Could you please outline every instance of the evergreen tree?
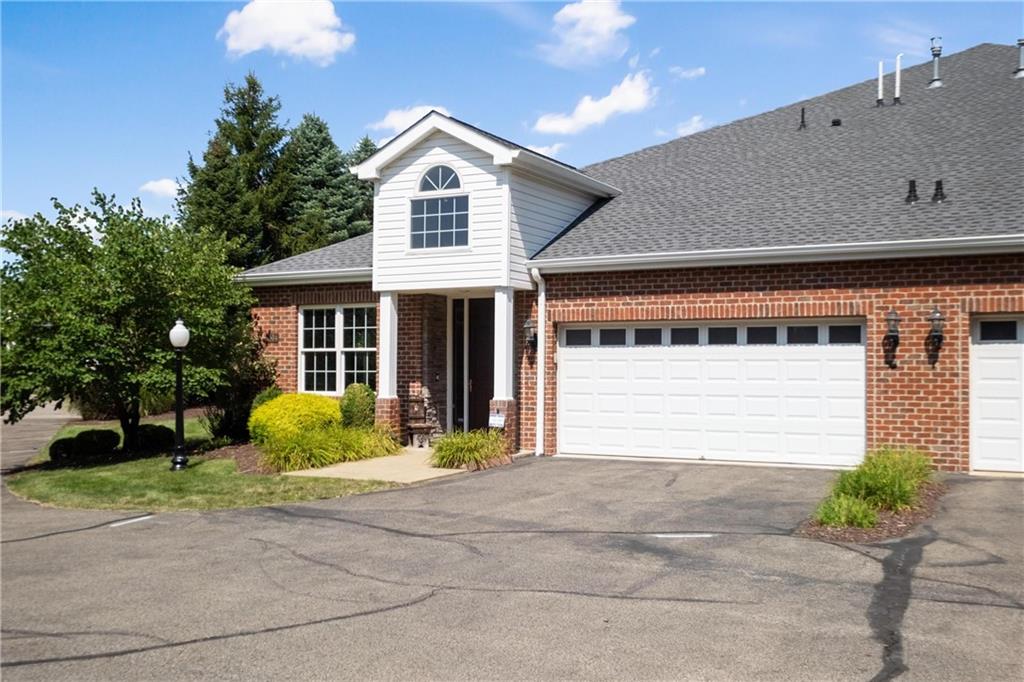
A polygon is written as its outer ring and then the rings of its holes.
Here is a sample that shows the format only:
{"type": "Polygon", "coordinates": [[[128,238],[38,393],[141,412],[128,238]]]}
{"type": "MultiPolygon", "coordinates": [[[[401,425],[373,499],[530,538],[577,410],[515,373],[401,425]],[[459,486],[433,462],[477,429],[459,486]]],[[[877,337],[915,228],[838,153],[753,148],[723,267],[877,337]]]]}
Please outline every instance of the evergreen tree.
{"type": "Polygon", "coordinates": [[[291,254],[287,249],[289,239],[287,219],[284,213],[291,174],[278,172],[282,147],[287,132],[276,120],[281,105],[277,97],[265,96],[261,83],[251,72],[240,87],[229,83],[224,90],[224,102],[220,116],[215,120],[216,130],[209,142],[200,166],[190,155],[188,166],[188,183],[179,193],[179,213],[183,226],[194,233],[207,228],[228,238],[228,264],[248,269],[291,254]]]}
{"type": "Polygon", "coordinates": [[[283,172],[289,173],[290,193],[285,213],[290,225],[285,248],[292,253],[299,253],[340,241],[350,236],[348,228],[350,210],[346,188],[350,177],[345,156],[333,141],[326,123],[316,115],[306,114],[291,134],[282,154],[283,172]]]}
{"type": "MultiPolygon", "coordinates": [[[[354,174],[348,174],[346,185],[346,204],[349,210],[348,217],[348,228],[349,236],[355,236],[372,230],[373,208],[373,188],[372,183],[359,180],[354,174]]],[[[378,150],[377,146],[368,136],[364,136],[346,156],[346,165],[350,167],[360,163],[368,158],[378,150]]]]}

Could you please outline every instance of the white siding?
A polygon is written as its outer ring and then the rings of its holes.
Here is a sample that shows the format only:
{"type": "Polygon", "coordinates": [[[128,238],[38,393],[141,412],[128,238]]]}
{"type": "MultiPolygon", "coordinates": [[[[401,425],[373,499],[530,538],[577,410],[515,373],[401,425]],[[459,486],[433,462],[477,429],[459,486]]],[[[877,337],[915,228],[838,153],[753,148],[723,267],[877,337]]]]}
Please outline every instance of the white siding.
{"type": "Polygon", "coordinates": [[[518,288],[532,288],[532,283],[525,262],[566,227],[596,200],[592,196],[558,186],[519,172],[514,172],[510,181],[511,197],[511,229],[510,262],[511,285],[518,288]]]}
{"type": "Polygon", "coordinates": [[[374,253],[373,286],[378,291],[407,291],[455,288],[509,286],[507,172],[494,164],[491,156],[444,133],[434,133],[387,167],[378,183],[374,209],[374,253]],[[447,164],[458,173],[463,189],[469,196],[469,247],[412,250],[409,245],[411,199],[417,196],[419,179],[428,168],[437,164],[447,164]]]}

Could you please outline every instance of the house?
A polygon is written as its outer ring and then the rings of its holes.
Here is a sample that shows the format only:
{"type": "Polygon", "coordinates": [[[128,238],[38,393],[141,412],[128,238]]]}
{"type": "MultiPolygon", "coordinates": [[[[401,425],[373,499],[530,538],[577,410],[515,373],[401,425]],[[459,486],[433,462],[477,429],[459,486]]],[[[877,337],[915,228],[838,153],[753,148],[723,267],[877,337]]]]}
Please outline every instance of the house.
{"type": "Polygon", "coordinates": [[[1012,46],[986,44],[903,71],[899,93],[872,80],[578,170],[436,111],[425,116],[353,170],[374,184],[374,232],[245,272],[260,301],[253,314],[270,337],[282,389],[337,395],[351,382],[367,382],[378,391],[377,419],[407,435],[410,404],[421,405],[434,432],[502,426],[512,448],[544,454],[646,457],[836,466],[855,465],[870,447],[891,443],[923,447],[942,470],[1024,472],[1024,77],[1024,55],[1012,46]]]}

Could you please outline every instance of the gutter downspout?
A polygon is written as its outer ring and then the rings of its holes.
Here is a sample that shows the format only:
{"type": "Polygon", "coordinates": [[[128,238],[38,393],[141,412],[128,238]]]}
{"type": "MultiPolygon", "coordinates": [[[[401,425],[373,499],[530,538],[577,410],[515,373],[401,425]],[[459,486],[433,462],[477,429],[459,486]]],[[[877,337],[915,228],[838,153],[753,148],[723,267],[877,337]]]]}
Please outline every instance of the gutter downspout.
{"type": "Polygon", "coordinates": [[[544,450],[545,416],[545,375],[546,353],[546,284],[538,268],[533,268],[530,272],[532,278],[538,285],[538,327],[536,375],[535,420],[535,456],[542,456],[544,450]]]}

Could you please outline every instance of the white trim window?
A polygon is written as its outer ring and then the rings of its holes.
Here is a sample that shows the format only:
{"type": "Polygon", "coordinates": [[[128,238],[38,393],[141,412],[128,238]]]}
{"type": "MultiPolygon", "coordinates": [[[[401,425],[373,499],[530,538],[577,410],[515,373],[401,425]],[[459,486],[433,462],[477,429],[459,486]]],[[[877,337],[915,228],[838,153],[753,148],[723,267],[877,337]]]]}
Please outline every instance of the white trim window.
{"type": "Polygon", "coordinates": [[[410,223],[410,249],[418,249],[468,246],[468,225],[469,211],[467,195],[449,195],[450,191],[462,189],[458,175],[449,166],[439,165],[430,168],[422,177],[419,186],[420,193],[445,193],[440,197],[415,198],[411,200],[410,223]]]}
{"type": "Polygon", "coordinates": [[[375,306],[346,306],[303,307],[299,314],[300,336],[299,388],[303,392],[338,395],[351,383],[363,383],[376,391],[376,346],[377,326],[375,306]]]}

